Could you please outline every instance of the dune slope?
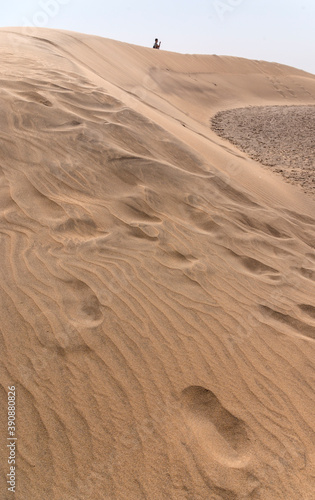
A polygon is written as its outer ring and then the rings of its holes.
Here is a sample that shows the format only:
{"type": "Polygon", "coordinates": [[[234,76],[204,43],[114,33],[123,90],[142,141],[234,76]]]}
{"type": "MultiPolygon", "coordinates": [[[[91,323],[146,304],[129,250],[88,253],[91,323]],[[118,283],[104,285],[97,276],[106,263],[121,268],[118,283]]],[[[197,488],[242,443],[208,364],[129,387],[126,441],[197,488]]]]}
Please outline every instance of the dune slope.
{"type": "MultiPolygon", "coordinates": [[[[1,217],[1,407],[7,409],[7,385],[17,386],[17,499],[96,500],[240,500],[312,500],[315,489],[315,419],[314,415],[315,349],[315,250],[314,203],[299,187],[289,185],[212,131],[209,120],[219,111],[248,106],[314,105],[315,98],[315,76],[276,64],[227,57],[179,55],[68,32],[44,30],[1,29],[0,44],[2,62],[0,155],[1,217]]],[[[0,498],[10,498],[6,485],[7,457],[1,452],[0,498]]],[[[6,413],[1,411],[1,450],[5,450],[7,435],[6,413]]]]}

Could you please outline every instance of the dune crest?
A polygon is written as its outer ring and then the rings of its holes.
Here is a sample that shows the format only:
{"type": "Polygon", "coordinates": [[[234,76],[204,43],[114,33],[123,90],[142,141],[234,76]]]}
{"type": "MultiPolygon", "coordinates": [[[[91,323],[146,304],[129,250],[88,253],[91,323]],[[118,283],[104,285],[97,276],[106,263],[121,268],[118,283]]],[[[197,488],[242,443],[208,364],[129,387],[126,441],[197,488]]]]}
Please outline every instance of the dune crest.
{"type": "MultiPolygon", "coordinates": [[[[6,409],[8,384],[17,386],[17,432],[18,438],[17,499],[118,500],[162,499],[187,500],[312,500],[315,489],[314,414],[315,291],[315,202],[297,186],[291,186],[215,133],[209,124],[217,112],[252,106],[314,106],[315,76],[277,64],[228,57],[180,55],[69,32],[40,29],[0,29],[0,48],[2,57],[0,157],[1,307],[1,403],[6,409]]],[[[6,500],[7,457],[1,458],[0,490],[6,500]]],[[[1,412],[2,447],[6,441],[6,415],[1,412]]]]}

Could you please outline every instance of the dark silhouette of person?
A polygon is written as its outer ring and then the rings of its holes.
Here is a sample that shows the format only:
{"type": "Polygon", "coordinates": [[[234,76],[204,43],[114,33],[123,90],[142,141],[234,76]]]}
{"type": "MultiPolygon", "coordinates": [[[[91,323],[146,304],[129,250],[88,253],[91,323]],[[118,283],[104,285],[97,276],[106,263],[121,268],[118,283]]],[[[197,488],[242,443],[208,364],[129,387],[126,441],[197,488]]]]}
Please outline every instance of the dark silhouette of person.
{"type": "Polygon", "coordinates": [[[155,42],[153,46],[154,49],[160,49],[161,44],[162,43],[158,41],[158,37],[157,39],[156,37],[155,42]]]}

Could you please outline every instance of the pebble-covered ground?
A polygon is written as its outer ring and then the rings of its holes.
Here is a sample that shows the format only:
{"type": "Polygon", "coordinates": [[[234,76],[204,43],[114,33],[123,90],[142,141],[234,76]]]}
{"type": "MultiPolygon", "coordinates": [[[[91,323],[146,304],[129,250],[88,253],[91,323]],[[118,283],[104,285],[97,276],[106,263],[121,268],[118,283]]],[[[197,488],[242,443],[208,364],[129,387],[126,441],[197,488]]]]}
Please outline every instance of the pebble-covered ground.
{"type": "Polygon", "coordinates": [[[252,158],[269,167],[274,171],[280,173],[287,181],[300,185],[306,193],[315,195],[315,106],[304,105],[302,106],[283,106],[249,107],[219,112],[212,120],[212,127],[220,137],[227,139],[252,158]]]}

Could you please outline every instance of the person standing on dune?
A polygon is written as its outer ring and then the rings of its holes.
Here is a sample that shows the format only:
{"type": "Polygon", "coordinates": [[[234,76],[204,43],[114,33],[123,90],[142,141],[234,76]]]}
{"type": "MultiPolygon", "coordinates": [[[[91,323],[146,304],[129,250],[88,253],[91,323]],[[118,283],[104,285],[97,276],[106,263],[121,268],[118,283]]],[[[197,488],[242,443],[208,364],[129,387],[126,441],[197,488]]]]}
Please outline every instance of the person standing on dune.
{"type": "Polygon", "coordinates": [[[160,49],[161,43],[162,42],[158,42],[158,37],[157,39],[156,37],[155,42],[153,46],[154,49],[160,49]]]}

